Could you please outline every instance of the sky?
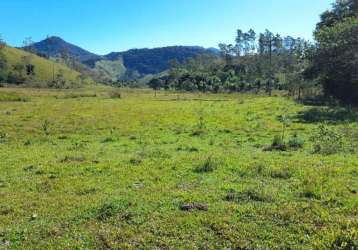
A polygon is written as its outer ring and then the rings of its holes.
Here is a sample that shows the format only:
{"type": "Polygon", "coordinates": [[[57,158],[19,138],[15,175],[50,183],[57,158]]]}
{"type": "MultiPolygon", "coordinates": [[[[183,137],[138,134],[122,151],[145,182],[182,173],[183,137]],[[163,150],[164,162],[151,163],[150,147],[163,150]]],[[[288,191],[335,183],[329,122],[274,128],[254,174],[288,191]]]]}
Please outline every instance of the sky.
{"type": "Polygon", "coordinates": [[[43,40],[48,35],[60,36],[65,40],[92,52],[103,55],[113,51],[122,51],[134,48],[149,48],[176,45],[195,45],[207,47],[216,47],[220,43],[233,43],[237,29],[248,30],[252,28],[258,32],[262,32],[267,28],[273,32],[312,40],[312,33],[321,13],[329,8],[334,0],[31,0],[1,0],[0,5],[1,10],[0,19],[0,33],[7,43],[13,46],[20,46],[26,37],[31,37],[35,41],[43,40]]]}

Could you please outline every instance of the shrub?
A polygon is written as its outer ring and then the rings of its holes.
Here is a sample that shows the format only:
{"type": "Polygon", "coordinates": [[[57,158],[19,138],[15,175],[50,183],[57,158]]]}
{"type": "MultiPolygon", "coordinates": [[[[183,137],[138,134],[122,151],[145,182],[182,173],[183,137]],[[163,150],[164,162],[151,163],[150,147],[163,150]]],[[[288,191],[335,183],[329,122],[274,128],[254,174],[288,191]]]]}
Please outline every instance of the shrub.
{"type": "Polygon", "coordinates": [[[276,150],[281,151],[285,151],[287,150],[287,146],[284,142],[282,138],[283,137],[279,135],[275,135],[271,144],[271,146],[265,148],[264,151],[271,151],[276,150]]]}
{"type": "Polygon", "coordinates": [[[314,131],[310,139],[313,143],[313,147],[314,153],[320,153],[326,155],[334,154],[344,150],[344,143],[343,136],[340,132],[333,128],[328,127],[326,124],[320,124],[314,131]]]}
{"type": "Polygon", "coordinates": [[[301,138],[295,133],[289,140],[288,142],[288,146],[291,148],[297,149],[299,148],[303,148],[304,144],[304,140],[301,138]]]}

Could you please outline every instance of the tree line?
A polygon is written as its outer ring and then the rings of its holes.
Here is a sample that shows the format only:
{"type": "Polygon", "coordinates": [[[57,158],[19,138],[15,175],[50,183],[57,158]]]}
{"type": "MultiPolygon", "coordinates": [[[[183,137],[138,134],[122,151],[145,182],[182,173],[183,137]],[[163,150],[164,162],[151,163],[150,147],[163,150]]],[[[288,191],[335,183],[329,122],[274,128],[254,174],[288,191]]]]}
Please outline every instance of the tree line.
{"type": "Polygon", "coordinates": [[[299,98],[303,96],[316,96],[320,94],[327,98],[333,97],[345,103],[358,103],[358,2],[354,0],[337,0],[330,10],[323,13],[320,21],[317,25],[314,34],[315,39],[314,44],[301,38],[294,38],[290,36],[283,37],[268,30],[258,34],[252,29],[246,32],[238,29],[234,44],[219,44],[220,52],[220,58],[207,55],[203,55],[187,60],[184,64],[174,60],[168,73],[154,78],[149,82],[149,86],[155,89],[170,89],[190,91],[216,92],[225,91],[265,91],[269,94],[275,89],[287,90],[290,95],[299,98]]]}
{"type": "Polygon", "coordinates": [[[262,33],[258,34],[252,28],[247,32],[238,29],[235,44],[219,44],[220,52],[220,57],[205,55],[200,55],[193,59],[189,59],[186,63],[172,62],[170,71],[167,75],[154,79],[148,84],[155,89],[163,88],[191,91],[217,92],[224,91],[249,91],[253,90],[257,92],[264,90],[270,94],[273,89],[293,89],[291,84],[299,78],[298,74],[303,68],[308,57],[312,50],[312,44],[300,38],[294,38],[290,36],[283,37],[279,34],[274,34],[268,30],[262,33]]]}

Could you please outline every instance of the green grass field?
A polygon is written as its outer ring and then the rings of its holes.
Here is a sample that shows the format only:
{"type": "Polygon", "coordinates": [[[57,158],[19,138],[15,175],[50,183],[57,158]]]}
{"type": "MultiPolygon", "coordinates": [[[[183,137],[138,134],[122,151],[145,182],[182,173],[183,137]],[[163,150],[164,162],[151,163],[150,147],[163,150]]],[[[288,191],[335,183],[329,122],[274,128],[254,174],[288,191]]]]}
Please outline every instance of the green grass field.
{"type": "Polygon", "coordinates": [[[73,90],[0,89],[0,249],[304,249],[357,249],[358,245],[358,144],[358,126],[357,111],[303,105],[281,96],[270,97],[238,94],[190,94],[158,92],[156,97],[150,90],[115,90],[104,87],[73,90]],[[275,136],[282,134],[282,115],[287,119],[286,140],[292,140],[294,134],[304,143],[302,148],[290,148],[285,151],[266,150],[275,136]],[[335,139],[320,145],[332,150],[326,154],[314,152],[314,143],[310,139],[322,122],[335,139]],[[121,98],[114,98],[117,91],[121,91],[121,98]]]}

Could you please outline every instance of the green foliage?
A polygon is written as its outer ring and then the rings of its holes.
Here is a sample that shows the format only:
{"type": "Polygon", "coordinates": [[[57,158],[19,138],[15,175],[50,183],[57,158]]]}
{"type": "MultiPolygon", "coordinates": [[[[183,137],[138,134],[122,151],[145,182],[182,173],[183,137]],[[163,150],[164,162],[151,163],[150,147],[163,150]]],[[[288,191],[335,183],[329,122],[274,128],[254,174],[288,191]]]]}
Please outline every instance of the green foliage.
{"type": "Polygon", "coordinates": [[[294,134],[294,135],[289,138],[288,142],[288,146],[291,148],[297,149],[302,148],[303,148],[305,142],[303,138],[299,137],[297,133],[294,134]]]}
{"type": "Polygon", "coordinates": [[[0,132],[0,143],[2,143],[6,142],[6,141],[8,138],[8,134],[4,133],[5,132],[0,132]]]}
{"type": "Polygon", "coordinates": [[[194,169],[194,172],[199,173],[206,173],[215,171],[216,169],[222,165],[222,164],[219,159],[214,158],[211,156],[206,159],[199,165],[194,169]]]}
{"type": "Polygon", "coordinates": [[[50,123],[47,119],[45,120],[44,121],[41,126],[43,132],[47,137],[50,133],[50,123]]]}
{"type": "Polygon", "coordinates": [[[315,153],[320,153],[325,155],[334,154],[342,151],[346,148],[345,147],[343,136],[337,129],[328,126],[324,124],[320,124],[314,131],[310,139],[313,143],[313,148],[315,153]]]}
{"type": "Polygon", "coordinates": [[[231,92],[254,91],[258,93],[262,87],[265,87],[267,93],[271,95],[273,90],[287,88],[296,89],[298,85],[301,90],[304,86],[301,74],[305,65],[307,52],[312,46],[306,41],[299,38],[295,39],[291,37],[282,38],[278,35],[274,36],[271,32],[267,30],[257,38],[255,31],[251,30],[246,33],[239,30],[235,45],[220,44],[221,54],[221,58],[208,55],[201,55],[189,59],[185,62],[174,62],[170,70],[167,75],[154,77],[149,83],[149,86],[154,89],[171,89],[189,91],[211,92],[215,93],[222,92],[231,92]],[[289,74],[295,74],[300,81],[296,83],[287,81],[285,77],[278,78],[278,76],[289,76],[289,74]]]}
{"type": "Polygon", "coordinates": [[[356,83],[358,78],[358,66],[355,54],[358,48],[358,19],[357,15],[358,11],[356,1],[352,0],[346,1],[339,1],[334,7],[332,11],[325,12],[321,18],[321,23],[318,24],[315,33],[315,37],[318,43],[317,50],[313,59],[312,71],[315,72],[314,76],[318,77],[323,86],[324,90],[326,96],[332,96],[346,103],[358,103],[358,87],[356,83]]]}
{"type": "Polygon", "coordinates": [[[125,212],[131,204],[124,200],[112,200],[114,201],[109,201],[104,203],[97,209],[96,214],[96,219],[100,221],[104,221],[113,217],[122,212],[125,212]]]}
{"type": "MultiPolygon", "coordinates": [[[[5,75],[6,79],[5,80],[10,83],[19,84],[25,83],[40,82],[44,81],[48,83],[54,81],[53,77],[60,73],[61,73],[64,79],[68,82],[72,81],[75,82],[80,74],[77,72],[63,65],[19,49],[14,48],[6,46],[1,50],[0,57],[0,65],[1,63],[1,55],[2,53],[6,61],[6,66],[5,73],[2,73],[3,77],[5,75]]],[[[1,75],[1,69],[0,72],[1,75]]]]}
{"type": "Polygon", "coordinates": [[[126,71],[126,69],[124,65],[122,60],[110,61],[104,60],[96,61],[94,71],[101,75],[99,76],[106,81],[109,81],[116,82],[121,79],[125,75],[126,71]]]}

